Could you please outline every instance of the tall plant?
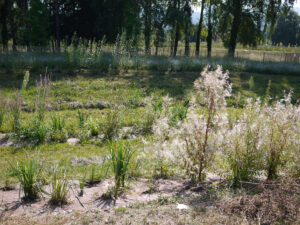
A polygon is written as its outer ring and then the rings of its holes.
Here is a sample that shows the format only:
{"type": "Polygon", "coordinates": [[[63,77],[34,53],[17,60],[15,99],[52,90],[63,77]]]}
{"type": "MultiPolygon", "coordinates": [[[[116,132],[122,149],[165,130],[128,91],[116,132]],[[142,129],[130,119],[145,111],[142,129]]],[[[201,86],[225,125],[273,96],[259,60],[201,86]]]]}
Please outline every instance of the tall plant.
{"type": "Polygon", "coordinates": [[[30,201],[34,200],[40,197],[40,194],[43,192],[42,187],[42,167],[37,158],[35,157],[31,159],[27,159],[26,161],[18,161],[15,165],[11,165],[12,175],[16,176],[18,180],[20,183],[20,190],[22,189],[24,193],[24,199],[30,201]]]}
{"type": "Polygon", "coordinates": [[[50,91],[50,77],[51,76],[47,75],[47,69],[44,77],[40,76],[40,81],[36,81],[36,89],[37,89],[35,105],[35,109],[37,116],[38,121],[43,121],[46,110],[47,103],[47,99],[50,91]]]}
{"type": "Polygon", "coordinates": [[[113,173],[114,173],[115,187],[117,193],[120,189],[125,187],[125,181],[127,180],[129,171],[129,165],[131,160],[134,153],[134,152],[131,148],[128,143],[125,143],[121,142],[119,143],[112,143],[111,142],[110,147],[111,165],[113,173]]]}
{"type": "Polygon", "coordinates": [[[204,176],[203,171],[209,164],[212,159],[213,154],[217,147],[216,145],[218,136],[218,131],[222,126],[224,116],[222,112],[226,105],[226,99],[224,98],[231,96],[231,86],[228,81],[229,78],[228,73],[222,73],[222,67],[218,66],[216,70],[212,70],[208,65],[201,74],[201,77],[194,82],[194,86],[196,91],[196,95],[194,99],[194,107],[190,111],[187,119],[184,124],[181,132],[184,142],[183,146],[184,150],[183,154],[184,164],[191,177],[199,181],[203,180],[205,176],[204,176]],[[202,104],[206,109],[205,115],[200,115],[197,111],[202,104]]]}

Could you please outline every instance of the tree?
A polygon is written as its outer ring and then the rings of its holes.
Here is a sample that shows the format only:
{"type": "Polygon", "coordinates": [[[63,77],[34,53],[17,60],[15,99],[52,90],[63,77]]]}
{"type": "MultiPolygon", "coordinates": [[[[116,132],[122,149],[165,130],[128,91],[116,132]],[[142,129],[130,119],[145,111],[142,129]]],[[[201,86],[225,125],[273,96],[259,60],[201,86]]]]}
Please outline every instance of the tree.
{"type": "Polygon", "coordinates": [[[190,54],[190,38],[192,26],[191,16],[192,16],[191,0],[185,0],[185,1],[183,9],[184,16],[183,17],[184,28],[185,46],[185,56],[189,56],[190,54]]]}
{"type": "Polygon", "coordinates": [[[40,47],[48,46],[47,45],[50,38],[50,29],[49,16],[48,11],[45,5],[39,0],[31,0],[30,3],[30,8],[27,13],[25,18],[27,23],[29,26],[29,31],[27,34],[29,38],[30,45],[40,47]]]}
{"type": "Polygon", "coordinates": [[[155,47],[155,55],[158,55],[158,50],[160,43],[164,41],[165,39],[165,28],[167,17],[167,12],[168,2],[165,0],[156,0],[156,4],[154,6],[154,11],[153,26],[155,37],[154,43],[155,47]]]}
{"type": "Polygon", "coordinates": [[[268,29],[270,33],[272,33],[275,25],[277,16],[283,11],[289,10],[292,6],[295,0],[287,0],[283,1],[279,0],[234,0],[223,0],[219,10],[220,16],[223,20],[220,24],[220,31],[222,34],[225,45],[228,49],[228,54],[230,57],[234,57],[234,55],[237,43],[242,41],[243,44],[250,44],[255,45],[260,38],[262,33],[268,29]],[[264,20],[264,26],[262,25],[263,23],[264,20]]]}
{"type": "Polygon", "coordinates": [[[296,12],[292,11],[290,11],[287,15],[283,14],[279,17],[274,33],[271,38],[272,40],[272,44],[275,45],[280,45],[281,42],[284,46],[295,46],[296,44],[300,45],[300,44],[297,39],[300,35],[300,17],[296,12]]]}
{"type": "Polygon", "coordinates": [[[3,49],[4,51],[7,50],[8,46],[8,31],[7,26],[8,16],[8,12],[9,0],[1,0],[0,3],[0,14],[1,32],[1,37],[3,49]]]}

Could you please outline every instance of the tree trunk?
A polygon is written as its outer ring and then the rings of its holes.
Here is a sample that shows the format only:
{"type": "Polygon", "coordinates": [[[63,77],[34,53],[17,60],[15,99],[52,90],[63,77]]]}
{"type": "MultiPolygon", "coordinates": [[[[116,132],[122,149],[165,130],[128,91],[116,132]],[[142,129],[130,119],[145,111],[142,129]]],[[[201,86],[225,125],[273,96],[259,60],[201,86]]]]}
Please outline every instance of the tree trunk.
{"type": "Polygon", "coordinates": [[[144,17],[145,28],[144,32],[145,40],[145,53],[146,55],[150,55],[151,53],[151,20],[151,2],[150,0],[146,0],[146,4],[144,8],[145,13],[144,17]]]}
{"type": "Polygon", "coordinates": [[[12,45],[12,49],[15,53],[17,50],[16,45],[17,47],[16,37],[16,33],[14,19],[14,14],[12,10],[12,7],[14,6],[10,5],[9,7],[10,11],[9,16],[10,25],[12,40],[13,41],[12,45]]]}
{"type": "Polygon", "coordinates": [[[199,57],[201,37],[202,28],[203,18],[204,9],[205,1],[207,0],[202,0],[201,9],[200,18],[197,31],[196,41],[196,45],[195,56],[198,57],[199,57]]]}
{"type": "Polygon", "coordinates": [[[242,10],[242,4],[241,0],[234,0],[234,4],[233,15],[234,16],[232,25],[231,29],[231,33],[230,38],[228,55],[229,57],[234,58],[235,51],[237,43],[237,39],[240,26],[241,22],[242,10]]]}
{"type": "Polygon", "coordinates": [[[185,56],[189,56],[190,54],[190,43],[189,36],[186,36],[185,39],[185,56]]]}
{"type": "Polygon", "coordinates": [[[212,44],[212,30],[211,15],[212,5],[211,0],[210,0],[209,7],[208,22],[208,29],[207,44],[207,58],[211,58],[212,44]]]}
{"type": "Polygon", "coordinates": [[[8,35],[7,24],[7,20],[8,10],[7,12],[8,6],[8,0],[4,0],[4,2],[2,6],[1,7],[0,20],[2,29],[0,30],[2,31],[1,34],[2,39],[3,51],[7,51],[8,47],[8,35]]]}
{"type": "MultiPolygon", "coordinates": [[[[159,55],[158,54],[159,44],[159,37],[156,36],[155,43],[154,42],[155,46],[155,56],[159,55]]],[[[157,33],[157,35],[158,35],[158,34],[157,33]]]]}
{"type": "Polygon", "coordinates": [[[61,43],[60,36],[60,25],[59,10],[59,5],[58,0],[56,0],[55,5],[55,21],[56,37],[56,48],[57,52],[60,52],[60,41],[61,43]]]}
{"type": "Polygon", "coordinates": [[[174,44],[173,57],[176,57],[177,53],[179,39],[180,31],[179,24],[180,23],[176,22],[176,28],[175,35],[174,44]]]}

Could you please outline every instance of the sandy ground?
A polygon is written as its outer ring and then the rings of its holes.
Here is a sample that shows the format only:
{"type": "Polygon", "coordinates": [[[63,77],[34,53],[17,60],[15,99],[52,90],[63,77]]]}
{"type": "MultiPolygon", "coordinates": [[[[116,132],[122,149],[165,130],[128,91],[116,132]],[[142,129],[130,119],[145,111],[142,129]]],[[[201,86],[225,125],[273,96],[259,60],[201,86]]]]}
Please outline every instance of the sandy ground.
{"type": "MultiPolygon", "coordinates": [[[[22,202],[19,196],[19,189],[18,188],[8,191],[0,190],[0,212],[2,215],[17,216],[24,214],[33,216],[37,216],[50,213],[54,215],[61,213],[69,213],[75,211],[88,211],[97,209],[102,210],[119,207],[126,207],[131,204],[147,202],[156,200],[160,198],[166,197],[170,198],[176,196],[182,196],[194,192],[198,192],[202,190],[202,187],[195,187],[191,188],[188,182],[184,180],[159,179],[155,183],[155,190],[153,193],[149,193],[149,181],[146,179],[139,179],[139,180],[131,182],[129,187],[119,198],[115,199],[105,200],[101,198],[102,194],[112,185],[112,180],[106,180],[92,187],[87,187],[84,189],[84,193],[82,197],[78,196],[79,191],[78,184],[74,182],[69,192],[69,203],[60,207],[54,207],[49,204],[49,197],[45,195],[40,200],[30,203],[22,202]]],[[[20,195],[22,198],[22,193],[20,195]]]]}

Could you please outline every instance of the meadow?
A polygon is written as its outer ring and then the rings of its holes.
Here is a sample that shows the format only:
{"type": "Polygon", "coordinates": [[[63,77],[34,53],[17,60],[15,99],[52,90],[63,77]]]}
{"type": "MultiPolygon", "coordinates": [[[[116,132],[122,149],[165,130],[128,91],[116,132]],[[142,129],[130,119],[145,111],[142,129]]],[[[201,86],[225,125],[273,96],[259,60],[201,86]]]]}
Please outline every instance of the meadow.
{"type": "Polygon", "coordinates": [[[262,62],[242,59],[169,57],[165,56],[145,56],[116,45],[111,52],[99,46],[91,50],[80,47],[61,53],[12,53],[0,55],[0,175],[1,193],[0,198],[1,224],[16,224],[21,221],[26,224],[63,224],[76,221],[80,224],[106,223],[113,224],[297,224],[299,220],[300,112],[299,108],[300,90],[300,64],[289,62],[262,62]]]}

